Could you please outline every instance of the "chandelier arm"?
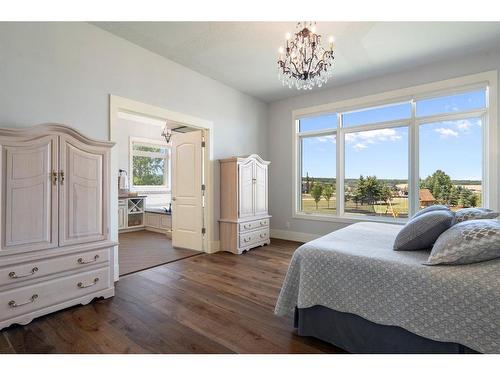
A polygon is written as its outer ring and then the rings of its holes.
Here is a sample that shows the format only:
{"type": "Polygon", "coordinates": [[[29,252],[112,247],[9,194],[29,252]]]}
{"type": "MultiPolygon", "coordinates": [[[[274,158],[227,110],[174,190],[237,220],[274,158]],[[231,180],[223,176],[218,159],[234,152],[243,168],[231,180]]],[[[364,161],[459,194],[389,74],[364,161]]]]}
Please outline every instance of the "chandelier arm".
{"type": "MultiPolygon", "coordinates": [[[[296,65],[292,60],[291,62],[290,60],[291,66],[292,64],[295,69],[295,74],[298,76],[300,76],[300,72],[296,65]]],[[[290,70],[290,71],[292,74],[294,73],[290,70]]]]}

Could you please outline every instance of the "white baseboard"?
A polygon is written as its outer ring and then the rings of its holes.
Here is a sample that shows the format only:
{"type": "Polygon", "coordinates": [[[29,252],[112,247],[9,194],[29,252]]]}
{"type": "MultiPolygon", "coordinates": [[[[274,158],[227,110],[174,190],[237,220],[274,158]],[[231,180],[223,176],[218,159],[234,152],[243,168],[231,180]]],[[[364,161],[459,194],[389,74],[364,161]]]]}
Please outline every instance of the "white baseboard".
{"type": "Polygon", "coordinates": [[[321,237],[321,235],[315,234],[296,232],[278,229],[271,229],[270,233],[270,237],[273,238],[282,239],[300,242],[308,242],[317,238],[321,237]]]}

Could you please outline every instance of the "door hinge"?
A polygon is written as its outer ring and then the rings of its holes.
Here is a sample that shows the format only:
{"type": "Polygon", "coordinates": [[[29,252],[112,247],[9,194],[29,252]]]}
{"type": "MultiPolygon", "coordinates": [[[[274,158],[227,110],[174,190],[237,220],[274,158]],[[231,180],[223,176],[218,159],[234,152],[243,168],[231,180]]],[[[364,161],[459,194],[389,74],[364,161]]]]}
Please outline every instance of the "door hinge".
{"type": "Polygon", "coordinates": [[[204,191],[206,190],[206,188],[205,184],[202,184],[201,186],[201,190],[204,191]]]}
{"type": "Polygon", "coordinates": [[[205,141],[203,141],[202,140],[201,145],[202,148],[206,147],[206,145],[205,141]]]}
{"type": "Polygon", "coordinates": [[[204,234],[206,233],[206,229],[204,226],[201,231],[203,235],[204,234]]]}

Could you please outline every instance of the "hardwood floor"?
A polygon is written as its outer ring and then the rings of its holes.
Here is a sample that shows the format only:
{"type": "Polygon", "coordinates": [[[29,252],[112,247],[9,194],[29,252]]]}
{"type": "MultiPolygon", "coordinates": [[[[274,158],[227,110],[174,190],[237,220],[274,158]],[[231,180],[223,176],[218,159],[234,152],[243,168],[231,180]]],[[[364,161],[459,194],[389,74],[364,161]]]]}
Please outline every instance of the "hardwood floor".
{"type": "Polygon", "coordinates": [[[172,241],[164,234],[143,230],[141,231],[129,232],[119,234],[120,251],[119,252],[119,260],[120,276],[146,269],[163,264],[178,260],[195,255],[200,254],[200,252],[186,249],[178,249],[172,247],[172,241]]]}
{"type": "Polygon", "coordinates": [[[226,253],[202,254],[126,276],[116,284],[116,296],[107,300],[98,300],[88,305],[75,307],[40,318],[25,326],[14,326],[0,332],[0,352],[5,353],[271,353],[339,353],[343,351],[313,338],[299,337],[294,333],[292,317],[278,317],[273,314],[274,306],[293,251],[300,245],[291,241],[273,240],[271,245],[253,250],[241,256],[226,253]]]}

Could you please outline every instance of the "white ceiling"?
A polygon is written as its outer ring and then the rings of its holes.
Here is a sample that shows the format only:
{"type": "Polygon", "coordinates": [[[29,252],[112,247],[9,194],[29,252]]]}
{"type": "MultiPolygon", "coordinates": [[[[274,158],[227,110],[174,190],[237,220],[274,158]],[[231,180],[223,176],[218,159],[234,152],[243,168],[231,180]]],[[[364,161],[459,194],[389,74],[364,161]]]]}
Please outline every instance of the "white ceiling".
{"type": "MultiPolygon", "coordinates": [[[[282,86],[277,77],[276,57],[279,46],[283,44],[285,33],[295,31],[295,22],[95,22],[97,26],[200,73],[267,102],[301,94],[302,92],[282,86]]],[[[500,44],[500,22],[483,23],[473,22],[318,22],[316,31],[325,36],[334,35],[336,40],[335,57],[335,74],[326,87],[330,87],[394,71],[404,70],[415,66],[453,56],[459,56],[500,44]]]]}

